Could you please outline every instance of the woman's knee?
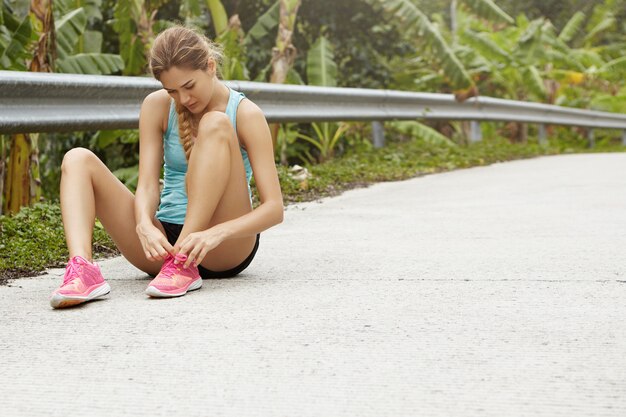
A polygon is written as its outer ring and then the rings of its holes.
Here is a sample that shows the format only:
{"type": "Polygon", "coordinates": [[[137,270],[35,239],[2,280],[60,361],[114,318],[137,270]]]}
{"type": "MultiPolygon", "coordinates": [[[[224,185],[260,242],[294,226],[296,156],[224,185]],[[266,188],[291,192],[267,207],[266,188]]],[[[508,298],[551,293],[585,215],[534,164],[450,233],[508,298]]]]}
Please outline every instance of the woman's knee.
{"type": "Polygon", "coordinates": [[[97,157],[93,152],[85,148],[74,148],[65,153],[62,163],[61,168],[63,173],[67,173],[71,170],[74,171],[78,170],[82,172],[88,170],[90,165],[89,161],[97,157]]]}
{"type": "Polygon", "coordinates": [[[222,142],[227,143],[234,134],[234,128],[229,118],[225,113],[214,111],[204,114],[199,122],[197,140],[203,141],[204,140],[209,140],[214,143],[217,142],[222,142]]]}

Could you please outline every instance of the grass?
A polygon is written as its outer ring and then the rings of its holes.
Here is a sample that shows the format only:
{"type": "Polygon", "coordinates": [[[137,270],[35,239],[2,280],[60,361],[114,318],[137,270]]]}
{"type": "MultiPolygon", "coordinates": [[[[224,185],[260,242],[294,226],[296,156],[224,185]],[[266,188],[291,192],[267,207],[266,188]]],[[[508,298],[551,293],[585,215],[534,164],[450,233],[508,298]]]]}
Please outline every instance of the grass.
{"type": "MultiPolygon", "coordinates": [[[[497,162],[563,153],[625,151],[625,147],[609,142],[599,141],[593,150],[587,149],[585,143],[573,141],[543,146],[536,144],[512,144],[504,139],[493,139],[466,146],[449,146],[416,140],[410,140],[392,143],[381,149],[374,149],[366,146],[325,163],[307,166],[312,176],[304,181],[293,178],[287,167],[279,166],[278,170],[285,204],[308,201],[339,194],[346,190],[377,182],[400,180],[422,175],[462,168],[492,164],[497,162]]],[[[36,275],[47,268],[63,266],[68,257],[58,203],[41,203],[26,209],[14,216],[0,216],[0,283],[16,277],[36,275]]],[[[100,258],[114,255],[118,253],[113,243],[101,226],[97,223],[94,232],[94,257],[100,258]]]]}

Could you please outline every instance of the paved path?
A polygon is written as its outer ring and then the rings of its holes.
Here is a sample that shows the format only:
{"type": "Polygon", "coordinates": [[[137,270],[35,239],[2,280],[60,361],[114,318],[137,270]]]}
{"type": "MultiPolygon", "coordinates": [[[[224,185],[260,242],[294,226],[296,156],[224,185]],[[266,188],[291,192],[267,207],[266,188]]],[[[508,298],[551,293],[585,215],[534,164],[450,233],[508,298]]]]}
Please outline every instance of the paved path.
{"type": "Polygon", "coordinates": [[[47,296],[61,280],[62,270],[53,270],[46,276],[14,281],[10,287],[0,287],[0,408],[3,416],[360,416],[625,416],[626,407],[626,153],[548,157],[451,172],[351,191],[337,198],[289,207],[282,225],[262,235],[260,251],[250,268],[238,278],[206,281],[202,290],[175,300],[150,300],[142,294],[149,279],[120,258],[102,263],[113,290],[107,299],[69,310],[54,311],[47,305],[47,296]]]}

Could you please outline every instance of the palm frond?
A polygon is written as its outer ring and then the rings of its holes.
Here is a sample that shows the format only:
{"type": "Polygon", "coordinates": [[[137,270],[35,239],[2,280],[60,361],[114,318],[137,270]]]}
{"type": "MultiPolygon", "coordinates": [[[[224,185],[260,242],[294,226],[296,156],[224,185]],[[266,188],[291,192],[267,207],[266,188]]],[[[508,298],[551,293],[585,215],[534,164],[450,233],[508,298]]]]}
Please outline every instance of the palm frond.
{"type": "Polygon", "coordinates": [[[599,68],[605,64],[605,59],[596,51],[592,49],[577,49],[571,50],[568,56],[580,63],[586,68],[594,66],[599,68]]]}
{"type": "Polygon", "coordinates": [[[527,67],[523,74],[523,76],[530,91],[542,99],[546,99],[547,93],[543,79],[537,68],[532,65],[527,67]]]}
{"type": "Polygon", "coordinates": [[[450,79],[455,89],[460,89],[475,86],[466,69],[445,40],[442,34],[439,30],[428,18],[424,13],[420,10],[409,0],[367,0],[371,3],[377,4],[381,6],[385,12],[397,18],[400,23],[406,30],[416,33],[424,38],[428,46],[432,48],[435,54],[439,60],[446,76],[450,79]]]}
{"type": "Polygon", "coordinates": [[[566,69],[575,70],[579,71],[584,72],[586,68],[584,64],[574,55],[570,53],[564,53],[560,51],[554,50],[545,51],[545,57],[547,61],[557,66],[561,69],[566,69]]]}
{"type": "Polygon", "coordinates": [[[56,63],[57,72],[65,73],[84,74],[92,74],[107,75],[122,71],[124,67],[124,63],[120,56],[115,54],[87,53],[82,53],[66,57],[63,59],[59,59],[56,63]]]}
{"type": "Polygon", "coordinates": [[[593,98],[591,104],[591,108],[595,110],[612,112],[619,113],[626,113],[626,95],[618,95],[614,96],[605,94],[593,98]]]}
{"type": "Polygon", "coordinates": [[[487,37],[484,33],[477,33],[468,29],[461,34],[463,40],[477,52],[487,59],[505,63],[510,61],[509,54],[504,50],[495,42],[487,37]]]}
{"type": "Polygon", "coordinates": [[[5,31],[0,32],[0,68],[4,70],[26,70],[26,60],[31,58],[31,50],[36,40],[36,35],[32,29],[30,18],[27,15],[21,22],[13,16],[5,5],[3,5],[3,20],[5,31]]]}
{"type": "Polygon", "coordinates": [[[612,60],[599,68],[598,72],[601,73],[614,75],[621,76],[626,75],[626,56],[620,58],[612,60]]]}
{"type": "Polygon", "coordinates": [[[514,19],[509,15],[505,12],[491,0],[465,0],[464,2],[475,14],[488,20],[497,21],[505,23],[514,24],[514,19]]]}
{"type": "Polygon", "coordinates": [[[292,67],[291,67],[287,73],[287,78],[286,76],[285,84],[300,85],[305,85],[304,81],[298,72],[292,67]]]}
{"type": "Polygon", "coordinates": [[[574,14],[566,24],[559,34],[558,39],[566,43],[570,42],[579,32],[584,22],[586,15],[581,11],[579,11],[574,14]]]}
{"type": "Polygon", "coordinates": [[[87,17],[83,8],[78,8],[66,14],[55,22],[55,26],[58,58],[63,59],[71,55],[74,51],[74,49],[85,29],[87,24],[87,17]]]}
{"type": "Polygon", "coordinates": [[[431,144],[440,146],[451,147],[457,147],[458,145],[444,135],[440,133],[436,130],[422,123],[415,121],[393,121],[388,123],[389,126],[404,134],[431,144]]]}
{"type": "Polygon", "coordinates": [[[325,36],[320,36],[310,49],[307,56],[307,78],[310,85],[335,87],[337,84],[337,66],[334,60],[333,47],[325,36]]]}
{"type": "Polygon", "coordinates": [[[206,0],[211,16],[211,21],[214,27],[216,35],[218,36],[228,29],[228,17],[224,7],[220,0],[206,0]]]}
{"type": "Polygon", "coordinates": [[[244,42],[248,44],[253,41],[257,41],[263,38],[269,34],[272,34],[278,25],[279,21],[280,4],[278,0],[264,13],[258,18],[253,26],[246,34],[244,42]]]}
{"type": "Polygon", "coordinates": [[[603,32],[614,27],[616,20],[614,16],[611,12],[607,12],[603,18],[593,27],[585,37],[584,40],[585,43],[590,43],[593,41],[594,37],[603,32]]]}
{"type": "Polygon", "coordinates": [[[540,19],[536,19],[530,22],[518,39],[518,45],[524,45],[530,43],[532,40],[537,38],[540,34],[542,25],[543,25],[544,21],[541,17],[540,19]]]}
{"type": "Polygon", "coordinates": [[[84,9],[86,15],[89,22],[102,21],[103,17],[101,12],[102,8],[102,0],[54,0],[54,6],[55,18],[57,13],[61,16],[66,14],[80,7],[84,9]]]}

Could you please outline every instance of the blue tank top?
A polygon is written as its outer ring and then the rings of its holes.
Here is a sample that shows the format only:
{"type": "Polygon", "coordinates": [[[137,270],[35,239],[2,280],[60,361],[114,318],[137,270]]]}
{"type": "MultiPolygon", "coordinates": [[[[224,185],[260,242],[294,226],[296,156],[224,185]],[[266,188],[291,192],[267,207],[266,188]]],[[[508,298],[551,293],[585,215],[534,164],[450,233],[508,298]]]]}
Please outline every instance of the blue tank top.
{"type": "MultiPolygon", "coordinates": [[[[163,136],[164,156],[164,186],[160,198],[160,204],[156,215],[157,219],[174,224],[184,224],[188,201],[185,188],[185,176],[188,165],[183,148],[180,142],[178,126],[178,119],[173,99],[170,108],[167,129],[163,136]]],[[[229,89],[230,93],[225,113],[229,117],[236,133],[237,129],[236,119],[237,109],[241,100],[245,98],[245,94],[229,89]]],[[[241,152],[246,173],[249,194],[251,199],[250,181],[252,176],[252,171],[247,152],[240,146],[241,152]]]]}

